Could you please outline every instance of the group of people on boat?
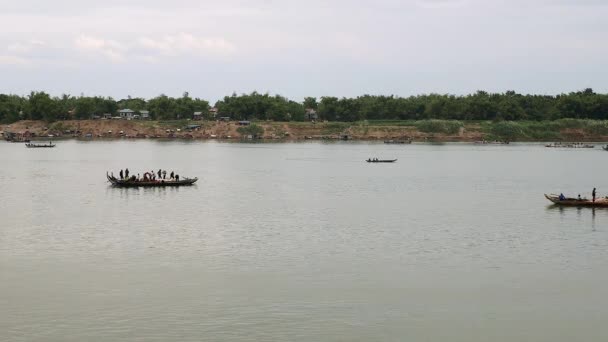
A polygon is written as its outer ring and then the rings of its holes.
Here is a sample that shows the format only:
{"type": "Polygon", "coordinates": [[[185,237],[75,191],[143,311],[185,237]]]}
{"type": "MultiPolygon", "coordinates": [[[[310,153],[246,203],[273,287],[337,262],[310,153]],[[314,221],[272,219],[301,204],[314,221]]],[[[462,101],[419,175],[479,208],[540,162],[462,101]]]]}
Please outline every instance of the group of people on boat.
{"type": "MultiPolygon", "coordinates": [[[[596,188],[593,188],[592,193],[592,202],[595,202],[596,200],[596,194],[597,196],[596,188]]],[[[563,193],[560,193],[559,198],[560,201],[571,200],[573,200],[574,199],[566,198],[563,193]]],[[[581,196],[582,195],[578,194],[578,198],[575,200],[582,201],[587,201],[587,199],[585,198],[581,198],[581,196]]]]}
{"type": "Polygon", "coordinates": [[[180,176],[172,171],[167,178],[167,171],[160,169],[156,172],[153,171],[145,172],[142,178],[138,172],[137,176],[133,175],[129,176],[130,172],[127,167],[123,172],[122,168],[119,173],[119,178],[117,179],[112,172],[110,176],[111,179],[115,180],[119,180],[135,182],[163,182],[167,180],[172,181],[180,181],[180,176]]]}

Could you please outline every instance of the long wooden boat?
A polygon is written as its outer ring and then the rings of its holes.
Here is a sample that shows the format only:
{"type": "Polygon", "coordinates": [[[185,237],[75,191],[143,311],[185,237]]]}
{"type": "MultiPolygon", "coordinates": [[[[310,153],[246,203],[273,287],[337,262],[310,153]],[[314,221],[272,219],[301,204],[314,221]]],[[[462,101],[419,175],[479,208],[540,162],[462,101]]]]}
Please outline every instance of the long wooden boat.
{"type": "Polygon", "coordinates": [[[545,145],[545,147],[552,148],[567,148],[576,149],[581,148],[592,149],[596,147],[594,145],[579,143],[552,143],[554,144],[549,144],[545,145]]]}
{"type": "Polygon", "coordinates": [[[127,179],[121,180],[106,174],[108,180],[113,186],[120,187],[167,187],[188,186],[193,185],[198,179],[197,177],[191,178],[180,179],[179,181],[171,180],[166,180],[142,181],[135,181],[127,179]]]}
{"type": "Polygon", "coordinates": [[[367,159],[366,162],[371,163],[392,163],[397,161],[397,159],[388,160],[374,159],[367,159]]]}
{"type": "Polygon", "coordinates": [[[385,139],[384,144],[411,144],[412,142],[412,140],[386,140],[385,139]]]}
{"type": "Polygon", "coordinates": [[[573,198],[567,198],[560,200],[558,195],[552,194],[549,195],[545,194],[544,196],[550,201],[559,206],[587,207],[608,207],[608,198],[597,198],[594,202],[585,198],[581,199],[573,198]]]}
{"type": "Polygon", "coordinates": [[[57,145],[51,143],[45,144],[41,144],[27,143],[24,145],[28,148],[53,148],[57,145]]]}

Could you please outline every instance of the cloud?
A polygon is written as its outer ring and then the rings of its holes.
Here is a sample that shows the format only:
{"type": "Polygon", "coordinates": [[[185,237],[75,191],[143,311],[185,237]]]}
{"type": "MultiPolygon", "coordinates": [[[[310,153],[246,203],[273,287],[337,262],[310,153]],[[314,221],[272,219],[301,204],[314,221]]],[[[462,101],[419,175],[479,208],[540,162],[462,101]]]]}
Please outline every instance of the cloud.
{"type": "Polygon", "coordinates": [[[156,39],[148,37],[143,37],[138,40],[139,45],[145,49],[159,53],[166,56],[173,56],[193,54],[200,55],[228,55],[234,53],[236,48],[233,44],[222,38],[206,38],[200,37],[187,33],[179,33],[174,35],[165,35],[156,39]]]}
{"type": "Polygon", "coordinates": [[[124,45],[113,40],[109,40],[81,34],[80,36],[75,39],[74,44],[76,48],[82,51],[101,54],[112,62],[121,62],[125,61],[125,54],[126,49],[124,45]]]}
{"type": "Polygon", "coordinates": [[[7,47],[7,51],[12,53],[19,54],[29,53],[38,48],[46,46],[46,43],[42,41],[33,39],[28,41],[9,44],[7,47]]]}
{"type": "Polygon", "coordinates": [[[0,65],[12,65],[21,66],[30,65],[31,61],[25,58],[13,55],[0,55],[0,65]]]}

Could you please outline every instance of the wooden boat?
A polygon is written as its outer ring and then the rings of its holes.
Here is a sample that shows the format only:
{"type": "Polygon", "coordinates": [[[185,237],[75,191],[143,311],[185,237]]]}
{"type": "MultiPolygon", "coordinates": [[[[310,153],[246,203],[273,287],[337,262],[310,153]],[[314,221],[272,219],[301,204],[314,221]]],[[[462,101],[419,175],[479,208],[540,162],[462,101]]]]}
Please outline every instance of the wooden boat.
{"type": "Polygon", "coordinates": [[[412,142],[412,140],[386,140],[385,139],[384,144],[411,144],[412,142]]]}
{"type": "Polygon", "coordinates": [[[48,144],[43,144],[27,143],[24,145],[28,148],[54,148],[56,145],[49,142],[48,144]]]}
{"type": "Polygon", "coordinates": [[[552,148],[572,148],[576,149],[577,148],[586,148],[591,149],[595,147],[596,146],[592,145],[581,143],[552,143],[554,144],[549,144],[545,145],[545,147],[552,148]]]}
{"type": "Polygon", "coordinates": [[[114,186],[119,187],[167,187],[188,186],[193,185],[198,179],[197,177],[191,178],[180,179],[179,181],[171,180],[167,180],[141,181],[135,181],[126,179],[122,180],[111,176],[106,173],[107,178],[110,183],[114,186]]]}
{"type": "Polygon", "coordinates": [[[392,163],[397,161],[397,159],[388,160],[374,159],[369,159],[365,161],[369,163],[392,163]]]}
{"type": "Polygon", "coordinates": [[[507,145],[511,142],[507,141],[497,141],[499,140],[491,141],[482,140],[480,141],[474,141],[474,144],[492,145],[507,145]]]}
{"type": "Polygon", "coordinates": [[[608,207],[608,198],[597,198],[595,202],[591,200],[584,198],[580,199],[576,198],[567,198],[560,200],[558,195],[552,194],[549,195],[545,194],[544,196],[550,201],[559,206],[565,206],[588,207],[608,207]]]}

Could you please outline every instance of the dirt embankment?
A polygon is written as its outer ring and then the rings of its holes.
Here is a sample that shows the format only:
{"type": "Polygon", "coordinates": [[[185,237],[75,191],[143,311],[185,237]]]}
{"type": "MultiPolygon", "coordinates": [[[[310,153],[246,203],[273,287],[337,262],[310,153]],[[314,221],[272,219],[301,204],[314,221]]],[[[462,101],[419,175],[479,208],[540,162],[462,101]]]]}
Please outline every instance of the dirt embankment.
{"type": "MultiPolygon", "coordinates": [[[[237,129],[241,126],[236,122],[182,121],[174,122],[111,120],[71,120],[52,123],[46,123],[42,121],[21,121],[8,125],[0,125],[0,131],[8,131],[18,133],[27,133],[37,137],[52,137],[101,138],[171,138],[194,139],[221,139],[242,138],[237,129]]],[[[417,141],[433,140],[446,141],[471,141],[483,139],[484,135],[473,125],[463,128],[456,134],[425,133],[418,131],[414,126],[376,126],[346,123],[324,122],[315,123],[309,122],[255,122],[264,129],[263,139],[283,139],[288,140],[319,139],[392,140],[411,139],[417,141]]]]}
{"type": "MultiPolygon", "coordinates": [[[[0,125],[0,131],[11,132],[30,135],[32,138],[53,137],[98,139],[103,138],[165,138],[188,139],[238,139],[243,138],[238,131],[239,126],[238,122],[204,121],[174,121],[162,122],[158,121],[120,120],[72,120],[50,123],[39,121],[21,121],[8,125],[0,125]]],[[[265,130],[261,138],[283,140],[326,139],[387,140],[440,141],[469,141],[492,140],[487,128],[483,129],[483,124],[475,123],[465,123],[455,134],[423,132],[414,125],[406,125],[402,123],[390,124],[345,123],[337,122],[254,122],[265,130]]],[[[564,130],[554,132],[563,138],[575,141],[608,141],[608,136],[598,135],[590,135],[581,130],[564,130]]]]}

